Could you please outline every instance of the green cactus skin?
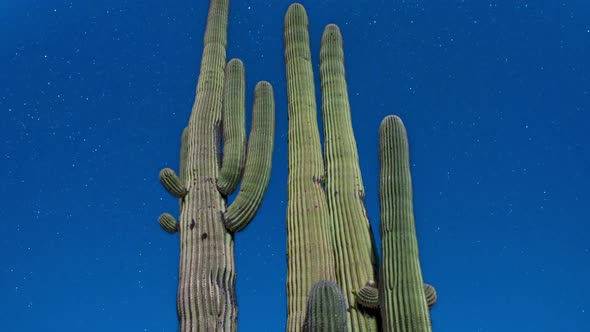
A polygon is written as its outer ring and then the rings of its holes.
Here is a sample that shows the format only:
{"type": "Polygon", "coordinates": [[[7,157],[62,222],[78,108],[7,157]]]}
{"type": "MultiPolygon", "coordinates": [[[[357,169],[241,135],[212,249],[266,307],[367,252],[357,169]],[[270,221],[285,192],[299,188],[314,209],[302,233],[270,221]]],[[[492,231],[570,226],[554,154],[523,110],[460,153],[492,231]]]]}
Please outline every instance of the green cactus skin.
{"type": "Polygon", "coordinates": [[[171,234],[173,234],[177,232],[178,228],[178,224],[176,220],[171,214],[167,213],[162,213],[164,214],[161,214],[158,220],[161,227],[167,232],[171,234]]]}
{"type": "Polygon", "coordinates": [[[419,260],[413,209],[413,198],[410,169],[408,144],[406,130],[400,118],[396,116],[388,116],[382,122],[379,130],[380,146],[380,199],[381,221],[382,257],[381,275],[379,285],[379,293],[383,332],[430,332],[431,328],[428,308],[425,298],[423,282],[419,260]]]}
{"type": "Polygon", "coordinates": [[[320,73],[322,92],[322,110],[324,134],[324,151],[327,174],[326,192],[330,214],[338,284],[342,286],[347,303],[351,304],[348,313],[349,331],[377,331],[377,322],[375,316],[355,306],[354,292],[363,286],[365,281],[376,277],[376,256],[373,237],[364,204],[365,193],[359,165],[359,161],[356,143],[353,132],[345,72],[342,36],[338,27],[332,23],[324,29],[321,43],[320,56],[320,73]]]}
{"type": "Polygon", "coordinates": [[[348,331],[347,324],[346,304],[343,293],[338,285],[332,281],[320,281],[313,286],[308,296],[306,317],[303,332],[344,332],[348,331]]]}
{"type": "Polygon", "coordinates": [[[231,232],[235,232],[243,230],[254,217],[262,202],[263,196],[269,183],[271,172],[272,156],[274,141],[274,125],[275,119],[274,115],[275,111],[273,90],[270,83],[263,81],[256,84],[254,95],[254,102],[252,114],[252,126],[248,146],[248,151],[245,169],[240,190],[236,198],[229,207],[224,216],[226,228],[231,232]]]}
{"type": "Polygon", "coordinates": [[[324,179],[324,169],[317,120],[317,115],[311,57],[309,45],[308,18],[304,8],[299,4],[292,4],[287,11],[284,24],[285,56],[287,82],[289,127],[288,142],[289,155],[288,166],[287,243],[288,264],[287,279],[288,309],[287,332],[300,332],[305,321],[307,295],[315,283],[324,280],[336,281],[334,255],[332,250],[327,201],[322,187],[324,179]]]}
{"type": "Polygon", "coordinates": [[[160,180],[163,186],[169,193],[178,198],[184,197],[187,193],[187,189],[182,183],[179,177],[175,173],[171,168],[165,168],[161,170],[159,176],[160,180]]]}
{"type": "Polygon", "coordinates": [[[379,306],[379,300],[378,289],[375,282],[371,280],[371,281],[367,282],[365,286],[360,289],[357,294],[356,299],[357,303],[361,306],[370,309],[377,309],[379,306]]]}
{"type": "Polygon", "coordinates": [[[232,59],[227,63],[225,74],[223,114],[223,160],[220,175],[217,181],[218,190],[224,195],[228,195],[232,193],[238,185],[242,174],[244,162],[246,138],[245,131],[245,76],[244,67],[242,61],[238,59],[232,59]]]}
{"type": "Polygon", "coordinates": [[[427,304],[429,309],[430,309],[435,305],[437,300],[437,296],[436,289],[432,286],[428,284],[424,284],[424,291],[427,304]]]}

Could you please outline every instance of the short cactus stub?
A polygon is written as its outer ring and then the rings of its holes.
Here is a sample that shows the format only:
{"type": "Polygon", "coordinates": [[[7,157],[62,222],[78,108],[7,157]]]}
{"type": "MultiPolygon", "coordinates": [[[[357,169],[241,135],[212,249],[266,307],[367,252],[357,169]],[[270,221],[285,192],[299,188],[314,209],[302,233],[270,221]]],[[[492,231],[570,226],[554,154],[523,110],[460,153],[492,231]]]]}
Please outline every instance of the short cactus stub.
{"type": "Polygon", "coordinates": [[[334,281],[320,281],[313,286],[308,296],[306,316],[303,331],[306,332],[343,332],[348,331],[347,324],[346,305],[344,296],[339,286],[334,281]]]}
{"type": "Polygon", "coordinates": [[[437,299],[437,294],[436,289],[432,286],[428,284],[424,284],[424,291],[427,304],[430,310],[436,303],[437,299]]]}
{"type": "Polygon", "coordinates": [[[158,220],[161,227],[167,232],[171,234],[177,233],[178,225],[177,221],[171,214],[167,213],[162,213],[164,214],[161,214],[158,220]]]}
{"type": "Polygon", "coordinates": [[[367,282],[365,286],[358,291],[356,298],[356,302],[361,306],[370,309],[377,309],[379,306],[379,298],[378,289],[376,283],[372,280],[367,282]]]}

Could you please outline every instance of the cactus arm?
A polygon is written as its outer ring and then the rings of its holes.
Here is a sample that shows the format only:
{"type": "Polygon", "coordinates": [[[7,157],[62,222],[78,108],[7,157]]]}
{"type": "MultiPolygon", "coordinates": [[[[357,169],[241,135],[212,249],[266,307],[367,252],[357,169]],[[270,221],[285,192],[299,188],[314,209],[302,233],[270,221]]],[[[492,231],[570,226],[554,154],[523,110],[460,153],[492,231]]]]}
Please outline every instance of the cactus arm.
{"type": "Polygon", "coordinates": [[[244,162],[246,137],[245,132],[245,80],[244,67],[242,61],[238,59],[233,59],[228,62],[225,71],[224,96],[223,109],[223,160],[219,178],[217,180],[217,186],[219,191],[224,195],[228,195],[232,193],[239,183],[242,174],[244,162]]]}
{"type": "Polygon", "coordinates": [[[421,332],[430,332],[431,328],[428,308],[425,298],[423,282],[419,261],[418,250],[414,220],[412,190],[407,136],[405,128],[400,118],[395,116],[388,116],[383,120],[379,130],[380,144],[380,197],[382,250],[383,254],[379,286],[380,290],[379,298],[384,331],[421,332]]]}
{"type": "Polygon", "coordinates": [[[371,280],[371,281],[367,282],[365,286],[360,289],[357,294],[356,299],[357,303],[363,307],[371,309],[377,309],[379,306],[379,298],[378,289],[375,282],[371,280]]]}
{"type": "Polygon", "coordinates": [[[301,332],[305,318],[307,296],[314,283],[323,280],[335,280],[334,256],[330,240],[329,217],[326,199],[322,186],[324,175],[324,167],[318,129],[314,85],[309,44],[308,19],[304,8],[299,4],[292,4],[287,11],[284,24],[284,38],[288,101],[288,115],[289,119],[288,142],[289,155],[288,168],[287,237],[288,268],[287,277],[288,309],[287,332],[301,332]]]}
{"type": "Polygon", "coordinates": [[[175,173],[171,168],[165,168],[160,171],[159,178],[163,186],[169,193],[178,198],[184,197],[188,192],[186,188],[182,183],[179,177],[175,173]]]}
{"type": "Polygon", "coordinates": [[[347,325],[346,304],[344,296],[339,286],[334,281],[320,281],[313,286],[308,296],[306,317],[303,332],[344,332],[348,331],[347,325]]]}
{"type": "Polygon", "coordinates": [[[320,73],[322,92],[322,110],[324,133],[324,153],[327,173],[326,192],[330,213],[337,272],[337,280],[350,307],[348,311],[348,322],[350,331],[377,331],[377,322],[375,316],[354,306],[354,291],[362,287],[366,280],[376,279],[376,255],[373,243],[373,237],[364,204],[365,193],[360,170],[357,147],[353,132],[345,72],[342,36],[338,27],[330,23],[323,32],[320,53],[320,73]]]}
{"type": "Polygon", "coordinates": [[[272,86],[268,82],[262,81],[257,84],[254,93],[254,104],[252,114],[252,125],[248,145],[248,150],[246,164],[240,190],[237,196],[224,215],[224,221],[227,229],[231,232],[241,231],[245,228],[255,215],[262,202],[263,196],[267,188],[270,179],[272,160],[272,154],[274,142],[274,98],[272,86]]]}
{"type": "Polygon", "coordinates": [[[436,304],[437,298],[437,294],[436,290],[433,286],[428,284],[424,284],[424,291],[427,304],[429,309],[430,309],[436,304]]]}
{"type": "Polygon", "coordinates": [[[161,214],[158,220],[160,225],[162,228],[164,230],[170,234],[173,234],[177,232],[178,228],[178,224],[176,220],[171,214],[167,213],[162,213],[164,214],[161,214]]]}

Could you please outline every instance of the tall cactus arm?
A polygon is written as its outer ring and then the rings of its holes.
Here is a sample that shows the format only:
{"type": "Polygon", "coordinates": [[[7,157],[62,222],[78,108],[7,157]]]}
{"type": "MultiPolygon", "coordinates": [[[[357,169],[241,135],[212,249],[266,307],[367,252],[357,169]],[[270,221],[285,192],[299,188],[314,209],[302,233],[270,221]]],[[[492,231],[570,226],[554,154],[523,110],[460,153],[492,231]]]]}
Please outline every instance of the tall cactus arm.
{"type": "Polygon", "coordinates": [[[347,324],[346,305],[343,293],[338,285],[332,281],[320,281],[313,286],[308,297],[306,318],[303,332],[344,332],[348,331],[347,324]]]}
{"type": "Polygon", "coordinates": [[[320,73],[322,93],[322,108],[324,135],[324,156],[327,174],[325,187],[330,213],[330,221],[336,262],[337,280],[342,289],[349,306],[348,315],[348,322],[350,331],[377,331],[377,322],[375,316],[355,306],[354,291],[362,287],[366,280],[376,279],[376,253],[373,244],[373,237],[364,204],[365,193],[360,169],[356,142],[354,136],[345,73],[343,43],[340,30],[335,24],[328,24],[323,33],[320,52],[320,73]]]}
{"type": "Polygon", "coordinates": [[[257,84],[254,93],[254,102],[252,114],[252,124],[248,146],[247,159],[241,186],[237,197],[229,207],[224,216],[226,228],[231,232],[236,232],[245,228],[255,215],[262,202],[263,196],[267,188],[270,179],[272,160],[272,154],[274,142],[274,127],[275,117],[273,88],[268,82],[262,81],[257,84]]]}
{"type": "Polygon", "coordinates": [[[409,151],[406,130],[400,118],[396,116],[388,116],[382,121],[379,132],[380,142],[380,194],[382,257],[381,275],[379,285],[380,290],[379,299],[384,332],[430,332],[431,328],[428,308],[425,298],[423,282],[419,261],[418,248],[414,221],[412,189],[409,158],[409,151]]]}
{"type": "Polygon", "coordinates": [[[314,84],[309,43],[308,18],[304,8],[299,4],[292,4],[287,11],[284,23],[284,38],[288,101],[288,115],[289,119],[288,142],[289,157],[288,168],[287,241],[288,264],[287,281],[288,305],[287,332],[301,332],[305,318],[307,295],[315,283],[322,280],[336,280],[335,273],[334,256],[330,240],[329,217],[326,198],[322,186],[324,179],[324,167],[317,123],[317,115],[314,84]]]}
{"type": "Polygon", "coordinates": [[[232,59],[227,63],[225,72],[224,95],[222,123],[223,133],[223,160],[219,178],[217,180],[217,186],[220,192],[224,195],[228,195],[232,193],[239,183],[242,174],[244,162],[246,138],[245,131],[245,78],[244,67],[242,61],[238,59],[232,59]]]}

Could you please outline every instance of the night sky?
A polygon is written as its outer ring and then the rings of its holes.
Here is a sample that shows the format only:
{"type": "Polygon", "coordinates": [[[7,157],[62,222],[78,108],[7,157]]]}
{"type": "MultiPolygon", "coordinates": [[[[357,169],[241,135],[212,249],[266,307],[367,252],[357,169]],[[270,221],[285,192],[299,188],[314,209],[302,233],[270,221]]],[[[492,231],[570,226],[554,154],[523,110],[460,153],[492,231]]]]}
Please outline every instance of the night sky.
{"type": "MultiPolygon", "coordinates": [[[[338,23],[343,34],[352,117],[366,192],[368,215],[379,240],[378,173],[378,126],[384,115],[399,114],[405,121],[410,141],[416,222],[424,280],[437,288],[439,299],[431,314],[435,331],[590,331],[590,219],[587,212],[590,205],[590,3],[586,1],[376,1],[303,1],[310,19],[311,49],[317,80],[320,36],[325,24],[338,23]]],[[[180,134],[188,121],[198,75],[208,1],[119,1],[0,0],[0,171],[4,178],[0,187],[0,322],[1,331],[176,331],[176,297],[179,239],[162,231],[156,220],[161,212],[178,213],[178,202],[159,185],[158,174],[162,167],[178,168],[180,134]]],[[[289,1],[231,1],[227,58],[239,57],[245,63],[249,114],[253,87],[261,79],[273,83],[276,100],[276,139],[271,182],[258,215],[245,231],[235,236],[240,331],[284,331],[286,320],[286,241],[287,109],[282,27],[289,1]]]]}

